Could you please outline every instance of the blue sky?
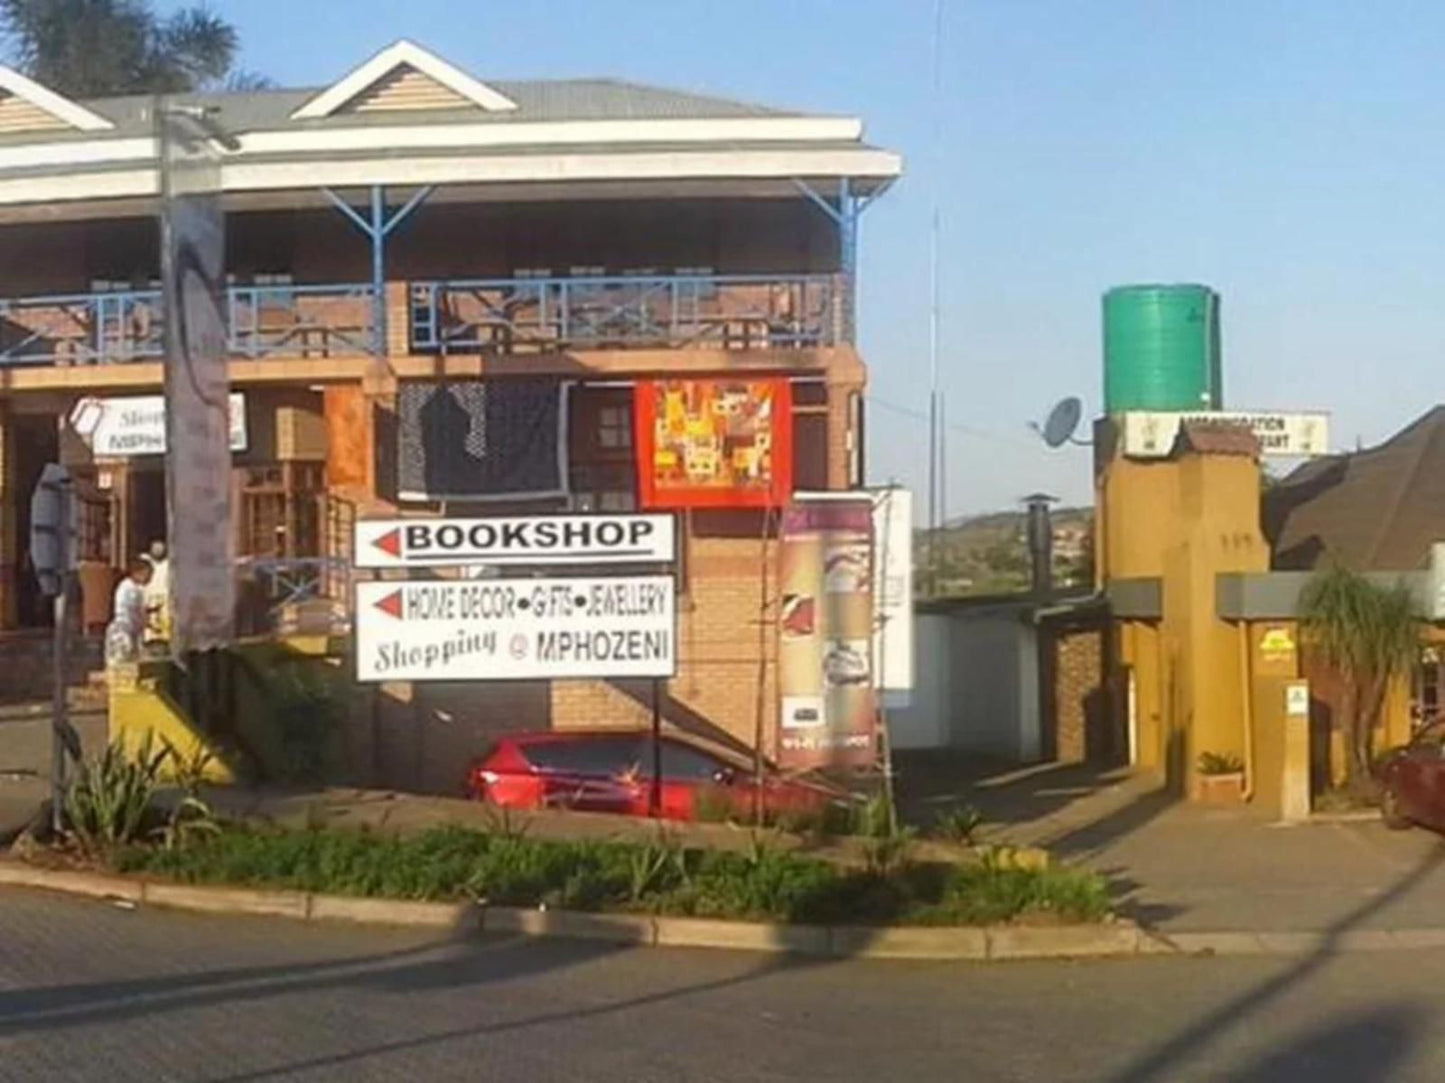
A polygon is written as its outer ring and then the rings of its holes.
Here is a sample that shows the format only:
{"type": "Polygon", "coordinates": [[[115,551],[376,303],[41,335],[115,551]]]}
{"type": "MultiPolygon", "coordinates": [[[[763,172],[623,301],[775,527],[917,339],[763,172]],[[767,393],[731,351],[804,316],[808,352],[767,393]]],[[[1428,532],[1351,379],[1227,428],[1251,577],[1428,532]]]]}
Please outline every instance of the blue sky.
{"type": "Polygon", "coordinates": [[[528,4],[415,0],[216,0],[213,7],[241,29],[246,65],[284,84],[326,83],[400,35],[429,45],[482,78],[609,75],[796,107],[862,115],[871,141],[904,153],[908,176],[865,215],[862,244],[862,345],[871,369],[870,477],[924,487],[925,427],[912,415],[927,410],[928,217],[931,191],[940,191],[943,224],[941,365],[948,397],[950,513],[1006,506],[1038,488],[1086,501],[1091,488],[1087,451],[1046,452],[1024,427],[1060,395],[1079,394],[1094,411],[1100,393],[1099,296],[1110,285],[1139,281],[1203,281],[1222,291],[1226,402],[1229,406],[1331,409],[1335,444],[1378,441],[1439,400],[1445,379],[1445,143],[1438,130],[1445,96],[1445,3],[1316,0],[946,0],[941,147],[932,141],[929,47],[934,0],[627,0],[529,0],[528,4]]]}

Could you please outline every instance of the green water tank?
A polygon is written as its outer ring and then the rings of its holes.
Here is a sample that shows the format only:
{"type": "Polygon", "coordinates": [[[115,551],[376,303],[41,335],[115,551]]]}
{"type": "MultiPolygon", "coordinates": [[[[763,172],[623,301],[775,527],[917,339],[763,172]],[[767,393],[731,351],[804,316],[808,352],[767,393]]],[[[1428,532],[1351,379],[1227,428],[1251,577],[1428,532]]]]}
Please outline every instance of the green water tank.
{"type": "Polygon", "coordinates": [[[1143,410],[1176,411],[1221,409],[1223,405],[1219,325],[1219,295],[1207,286],[1192,284],[1134,285],[1112,288],[1103,296],[1104,398],[1106,414],[1143,410]]]}

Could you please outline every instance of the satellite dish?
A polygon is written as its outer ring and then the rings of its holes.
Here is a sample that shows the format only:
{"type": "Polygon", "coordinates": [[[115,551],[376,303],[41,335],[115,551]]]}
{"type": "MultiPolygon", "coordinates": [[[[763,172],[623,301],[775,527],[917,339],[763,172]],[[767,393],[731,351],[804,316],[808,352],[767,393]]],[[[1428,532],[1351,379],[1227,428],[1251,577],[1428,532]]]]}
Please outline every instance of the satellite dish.
{"type": "Polygon", "coordinates": [[[1053,407],[1042,427],[1034,426],[1048,447],[1057,448],[1073,440],[1074,434],[1082,418],[1082,401],[1077,397],[1069,397],[1062,400],[1053,407]]]}

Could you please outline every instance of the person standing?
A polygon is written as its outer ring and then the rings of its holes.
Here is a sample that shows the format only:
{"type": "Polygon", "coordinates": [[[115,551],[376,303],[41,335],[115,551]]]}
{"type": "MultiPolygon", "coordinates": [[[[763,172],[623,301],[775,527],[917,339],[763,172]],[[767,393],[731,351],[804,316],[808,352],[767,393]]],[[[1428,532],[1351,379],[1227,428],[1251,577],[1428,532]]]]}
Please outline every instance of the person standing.
{"type": "Polygon", "coordinates": [[[146,623],[143,641],[147,644],[169,642],[170,632],[169,560],[165,542],[159,540],[152,542],[145,559],[153,571],[145,590],[146,623]]]}
{"type": "Polygon", "coordinates": [[[152,580],[153,566],[144,559],[135,559],[131,564],[126,575],[116,587],[113,598],[113,614],[105,636],[105,653],[107,664],[133,662],[138,658],[147,623],[146,587],[152,580]]]}

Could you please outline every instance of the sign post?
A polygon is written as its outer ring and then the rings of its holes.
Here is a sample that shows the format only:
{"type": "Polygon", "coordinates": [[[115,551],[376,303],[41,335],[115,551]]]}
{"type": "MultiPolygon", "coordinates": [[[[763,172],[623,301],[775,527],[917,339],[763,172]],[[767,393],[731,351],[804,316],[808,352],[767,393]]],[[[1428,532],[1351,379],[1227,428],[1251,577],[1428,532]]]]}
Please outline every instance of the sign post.
{"type": "Polygon", "coordinates": [[[662,811],[661,791],[662,781],[661,720],[661,705],[662,687],[660,679],[654,678],[652,682],[651,713],[651,737],[652,775],[649,802],[650,814],[653,819],[660,818],[662,811]]]}
{"type": "Polygon", "coordinates": [[[51,781],[51,828],[57,834],[63,829],[63,810],[66,785],[66,753],[78,762],[82,754],[79,739],[68,719],[67,687],[68,653],[68,597],[73,587],[76,556],[76,502],[71,479],[67,470],[58,464],[46,464],[31,499],[31,529],[30,550],[41,592],[53,598],[51,781]]]}

